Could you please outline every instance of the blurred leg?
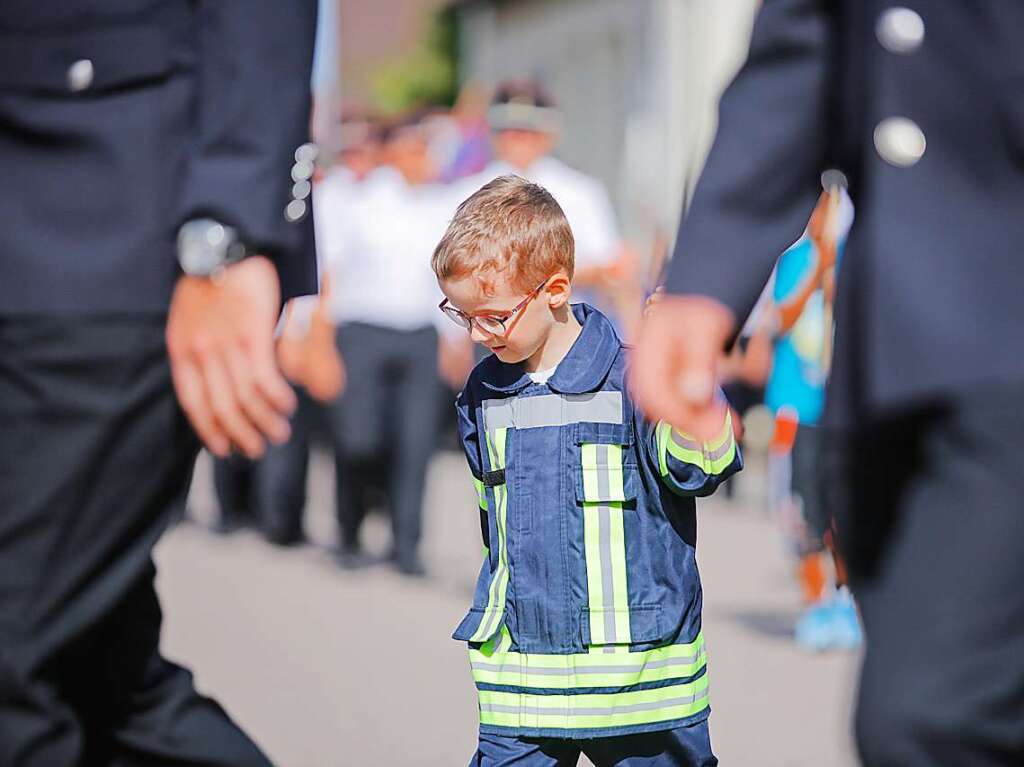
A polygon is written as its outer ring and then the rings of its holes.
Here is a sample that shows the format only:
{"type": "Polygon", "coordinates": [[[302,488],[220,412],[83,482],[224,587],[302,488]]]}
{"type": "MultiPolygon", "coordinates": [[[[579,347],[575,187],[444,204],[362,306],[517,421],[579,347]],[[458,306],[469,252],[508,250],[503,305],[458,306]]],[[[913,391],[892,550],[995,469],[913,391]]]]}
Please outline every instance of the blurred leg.
{"type": "Polygon", "coordinates": [[[437,335],[433,328],[406,334],[402,341],[405,366],[397,386],[394,410],[396,416],[391,485],[393,523],[396,559],[399,569],[416,575],[420,570],[417,551],[421,535],[422,515],[427,469],[438,439],[439,423],[437,400],[442,386],[437,369],[437,335]]]}
{"type": "Polygon", "coordinates": [[[263,458],[256,465],[254,471],[256,503],[264,533],[269,541],[282,545],[290,545],[303,540],[302,521],[306,498],[306,486],[311,434],[314,420],[320,412],[315,402],[301,389],[296,389],[298,406],[291,420],[292,435],[288,442],[282,445],[269,444],[263,458]]]}
{"type": "Polygon", "coordinates": [[[520,738],[480,733],[478,748],[471,761],[469,767],[576,767],[581,749],[572,740],[520,738]]]}
{"type": "Polygon", "coordinates": [[[219,708],[196,694],[186,673],[163,662],[157,653],[160,619],[153,589],[152,549],[173,513],[182,508],[198,445],[174,399],[164,345],[162,317],[122,318],[0,320],[0,607],[0,764],[24,767],[107,763],[120,726],[141,711],[165,712],[134,727],[136,732],[160,730],[170,716],[201,706],[206,712],[201,723],[181,717],[174,737],[161,743],[162,764],[266,765],[258,751],[219,708]],[[175,681],[173,686],[140,675],[136,656],[175,681]]]}
{"type": "Polygon", "coordinates": [[[328,413],[335,451],[337,506],[342,548],[358,548],[360,527],[366,512],[366,491],[368,478],[372,475],[372,464],[379,462],[385,450],[385,413],[388,406],[384,385],[385,367],[394,331],[356,323],[340,326],[337,339],[348,370],[348,382],[342,396],[329,406],[328,413]]]}
{"type": "Polygon", "coordinates": [[[712,752],[709,734],[708,722],[705,720],[696,724],[675,729],[642,734],[582,741],[584,753],[590,758],[596,767],[715,767],[719,762],[712,752]]]}
{"type": "Polygon", "coordinates": [[[253,507],[252,488],[254,464],[245,456],[233,455],[223,459],[214,458],[214,485],[219,507],[219,516],[213,530],[220,532],[228,532],[255,522],[255,511],[253,507]]]}
{"type": "Polygon", "coordinates": [[[1024,763],[1024,608],[1022,552],[1024,548],[1024,475],[1019,466],[1024,446],[1024,386],[977,392],[945,407],[859,434],[850,466],[856,501],[841,517],[840,536],[868,637],[856,712],[856,733],[862,758],[866,765],[912,767],[935,764],[1003,765],[1024,763]]]}

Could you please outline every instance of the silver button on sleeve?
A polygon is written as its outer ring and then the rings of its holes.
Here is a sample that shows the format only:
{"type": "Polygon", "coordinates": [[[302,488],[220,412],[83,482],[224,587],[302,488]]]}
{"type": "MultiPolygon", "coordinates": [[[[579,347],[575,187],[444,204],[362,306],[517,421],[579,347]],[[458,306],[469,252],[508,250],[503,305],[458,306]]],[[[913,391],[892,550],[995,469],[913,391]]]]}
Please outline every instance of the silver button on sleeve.
{"type": "Polygon", "coordinates": [[[95,73],[93,62],[88,59],[81,59],[74,62],[67,70],[67,81],[69,89],[73,92],[81,92],[86,90],[92,85],[95,73]]]}
{"type": "Polygon", "coordinates": [[[891,53],[898,54],[908,54],[920,47],[923,42],[925,34],[925,25],[920,15],[911,9],[904,7],[894,7],[886,10],[879,16],[876,26],[876,36],[880,44],[891,53]]]}
{"type": "Polygon", "coordinates": [[[909,167],[915,164],[923,157],[926,147],[926,138],[919,126],[908,118],[896,116],[885,119],[876,126],[873,137],[876,151],[883,160],[896,167],[909,167]]]}

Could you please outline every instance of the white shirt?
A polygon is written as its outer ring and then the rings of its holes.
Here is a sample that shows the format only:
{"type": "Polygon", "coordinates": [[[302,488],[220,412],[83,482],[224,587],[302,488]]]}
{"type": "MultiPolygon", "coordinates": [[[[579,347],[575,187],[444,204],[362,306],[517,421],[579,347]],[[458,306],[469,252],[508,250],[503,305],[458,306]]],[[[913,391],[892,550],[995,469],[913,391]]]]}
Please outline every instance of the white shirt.
{"type": "Polygon", "coordinates": [[[519,175],[546,188],[560,205],[572,230],[575,242],[575,264],[577,269],[606,265],[615,259],[620,241],[613,207],[606,191],[599,181],[571,167],[554,157],[548,156],[536,161],[524,172],[500,160],[493,161],[479,174],[470,178],[476,184],[464,196],[468,195],[490,180],[503,175],[519,175]]]}
{"type": "Polygon", "coordinates": [[[437,310],[442,295],[430,266],[431,256],[460,200],[455,189],[438,184],[410,185],[390,167],[374,172],[361,183],[334,173],[319,184],[314,196],[317,245],[321,268],[331,276],[333,318],[337,323],[358,321],[400,330],[413,330],[433,325],[445,333],[466,333],[437,310]]]}
{"type": "Polygon", "coordinates": [[[540,370],[527,374],[533,383],[540,384],[546,384],[547,382],[555,372],[558,366],[556,365],[544,370],[540,370]]]}

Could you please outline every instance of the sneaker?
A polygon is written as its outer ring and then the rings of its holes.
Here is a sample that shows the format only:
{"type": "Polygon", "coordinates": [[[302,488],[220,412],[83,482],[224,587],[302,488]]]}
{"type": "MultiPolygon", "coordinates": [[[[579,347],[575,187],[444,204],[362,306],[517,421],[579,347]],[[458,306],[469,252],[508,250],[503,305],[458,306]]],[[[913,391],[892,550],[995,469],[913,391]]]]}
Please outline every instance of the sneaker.
{"type": "Polygon", "coordinates": [[[840,649],[847,650],[855,650],[859,648],[863,640],[863,636],[855,603],[848,590],[844,587],[838,590],[833,601],[833,627],[835,635],[835,646],[840,649]]]}
{"type": "Polygon", "coordinates": [[[831,648],[835,641],[833,621],[833,607],[831,601],[826,598],[812,605],[804,611],[796,623],[795,632],[796,643],[803,649],[814,652],[822,652],[831,648]]]}
{"type": "Polygon", "coordinates": [[[359,570],[364,569],[373,564],[373,560],[359,544],[345,544],[336,552],[335,557],[337,563],[340,568],[344,570],[359,570]]]}
{"type": "Polygon", "coordinates": [[[413,554],[411,555],[404,555],[396,557],[394,564],[398,572],[403,575],[416,578],[423,578],[427,573],[425,566],[419,556],[413,554]]]}
{"type": "Polygon", "coordinates": [[[844,587],[829,597],[821,600],[810,607],[802,614],[795,627],[795,638],[798,645],[803,649],[815,652],[821,652],[829,650],[856,650],[862,642],[862,634],[855,605],[848,591],[844,587]]]}

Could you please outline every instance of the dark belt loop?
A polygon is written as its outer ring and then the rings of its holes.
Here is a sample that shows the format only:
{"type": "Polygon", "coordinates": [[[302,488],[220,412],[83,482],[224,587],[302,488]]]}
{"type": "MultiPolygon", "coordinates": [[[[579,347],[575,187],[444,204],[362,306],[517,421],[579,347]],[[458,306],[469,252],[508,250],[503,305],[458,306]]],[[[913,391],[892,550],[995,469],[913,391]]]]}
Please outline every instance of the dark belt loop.
{"type": "Polygon", "coordinates": [[[483,472],[482,481],[485,487],[493,487],[505,484],[506,480],[504,469],[483,472]]]}

